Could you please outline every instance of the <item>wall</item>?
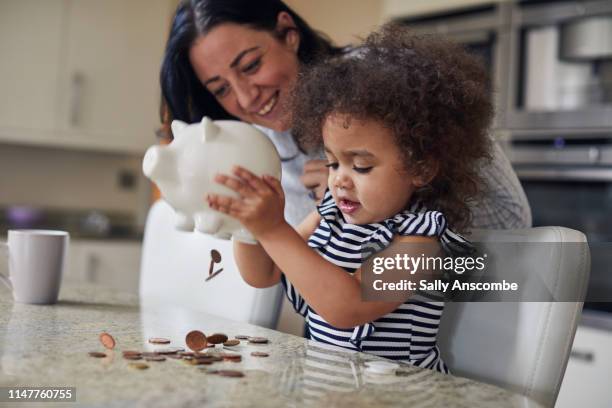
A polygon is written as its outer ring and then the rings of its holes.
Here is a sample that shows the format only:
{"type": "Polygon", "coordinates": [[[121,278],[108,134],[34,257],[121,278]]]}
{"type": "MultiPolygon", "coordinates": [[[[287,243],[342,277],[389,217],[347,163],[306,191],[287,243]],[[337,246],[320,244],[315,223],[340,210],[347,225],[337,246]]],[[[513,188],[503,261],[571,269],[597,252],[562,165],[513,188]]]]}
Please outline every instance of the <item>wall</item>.
{"type": "Polygon", "coordinates": [[[130,212],[138,215],[142,218],[148,202],[150,187],[141,176],[141,158],[133,155],[113,154],[41,147],[0,144],[0,207],[11,205],[25,205],[66,210],[83,210],[96,209],[104,211],[130,212]],[[119,181],[120,172],[128,172],[134,174],[136,183],[133,189],[121,189],[119,181]]]}
{"type": "Polygon", "coordinates": [[[325,33],[338,45],[344,45],[358,42],[358,37],[363,37],[382,22],[382,12],[383,0],[354,1],[350,0],[286,0],[285,2],[314,28],[325,33]]]}

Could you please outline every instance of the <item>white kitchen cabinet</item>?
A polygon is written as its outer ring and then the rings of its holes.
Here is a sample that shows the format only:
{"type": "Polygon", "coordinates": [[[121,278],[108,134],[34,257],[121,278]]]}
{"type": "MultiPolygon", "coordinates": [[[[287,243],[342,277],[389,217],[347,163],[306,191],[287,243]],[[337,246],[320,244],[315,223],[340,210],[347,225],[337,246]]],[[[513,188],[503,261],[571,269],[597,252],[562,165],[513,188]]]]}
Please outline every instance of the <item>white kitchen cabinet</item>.
{"type": "Polygon", "coordinates": [[[64,282],[77,285],[81,283],[116,289],[125,292],[138,293],[142,246],[140,242],[136,241],[73,240],[70,244],[64,278],[64,282]]]}
{"type": "Polygon", "coordinates": [[[175,0],[72,0],[26,1],[0,0],[0,29],[3,61],[0,73],[0,89],[2,93],[0,113],[0,140],[102,150],[142,153],[150,145],[155,143],[154,132],[159,123],[158,113],[160,97],[159,70],[175,0]]]}
{"type": "Polygon", "coordinates": [[[610,387],[610,376],[612,372],[612,331],[583,326],[579,326],[576,333],[571,354],[555,407],[560,408],[565,408],[585,406],[591,408],[606,408],[612,406],[612,391],[610,387]]]}
{"type": "Polygon", "coordinates": [[[11,132],[26,131],[40,135],[48,135],[56,127],[58,94],[59,90],[58,80],[61,63],[61,57],[65,4],[65,0],[0,0],[0,137],[8,136],[11,132]]]}

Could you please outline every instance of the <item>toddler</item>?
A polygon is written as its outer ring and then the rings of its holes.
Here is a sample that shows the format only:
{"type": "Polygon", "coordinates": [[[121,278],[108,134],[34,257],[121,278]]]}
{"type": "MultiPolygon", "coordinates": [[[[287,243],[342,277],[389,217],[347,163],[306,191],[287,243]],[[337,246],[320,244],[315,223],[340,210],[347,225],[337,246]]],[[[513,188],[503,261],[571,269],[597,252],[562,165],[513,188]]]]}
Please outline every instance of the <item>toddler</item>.
{"type": "Polygon", "coordinates": [[[434,36],[417,37],[399,26],[387,25],[369,36],[351,56],[337,57],[308,68],[302,75],[294,91],[293,131],[304,150],[324,145],[329,169],[328,188],[318,208],[294,229],[283,219],[284,199],[280,181],[270,176],[258,177],[243,168],[235,168],[232,175],[216,175],[216,181],[237,192],[240,198],[211,194],[206,198],[212,208],[237,218],[259,240],[257,245],[234,242],[236,262],[245,281],[254,287],[268,287],[281,282],[296,311],[306,318],[311,339],[448,373],[435,341],[444,305],[443,298],[406,292],[403,301],[363,301],[361,293],[361,266],[366,248],[406,249],[405,243],[428,244],[447,253],[454,247],[469,245],[460,234],[470,222],[469,204],[476,199],[482,183],[477,172],[479,162],[489,156],[488,128],[492,114],[486,71],[479,61],[459,46],[434,36]]]}

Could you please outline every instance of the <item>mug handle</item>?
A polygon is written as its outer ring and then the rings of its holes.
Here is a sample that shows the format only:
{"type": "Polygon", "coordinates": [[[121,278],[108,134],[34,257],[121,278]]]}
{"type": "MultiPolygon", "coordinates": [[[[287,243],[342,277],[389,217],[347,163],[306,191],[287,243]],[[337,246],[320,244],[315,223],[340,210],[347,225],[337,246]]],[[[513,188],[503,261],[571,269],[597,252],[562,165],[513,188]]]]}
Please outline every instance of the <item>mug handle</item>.
{"type": "MultiPolygon", "coordinates": [[[[4,283],[8,288],[12,290],[13,288],[11,283],[9,279],[1,273],[0,274],[0,282],[4,283]]],[[[0,248],[1,250],[5,250],[8,257],[8,243],[4,242],[0,242],[0,248]]]]}

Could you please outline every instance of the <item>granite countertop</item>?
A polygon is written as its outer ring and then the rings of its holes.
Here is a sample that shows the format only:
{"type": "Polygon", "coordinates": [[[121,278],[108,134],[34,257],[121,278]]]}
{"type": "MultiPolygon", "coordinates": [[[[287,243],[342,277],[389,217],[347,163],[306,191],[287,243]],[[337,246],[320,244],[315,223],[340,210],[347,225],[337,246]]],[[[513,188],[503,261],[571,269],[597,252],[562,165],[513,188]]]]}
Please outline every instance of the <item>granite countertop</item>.
{"type": "MultiPolygon", "coordinates": [[[[396,375],[376,375],[365,372],[364,361],[383,360],[371,355],[347,351],[276,331],[174,306],[163,307],[140,305],[136,296],[88,287],[62,287],[58,304],[45,306],[14,303],[9,290],[2,286],[0,290],[0,386],[53,386],[76,387],[76,402],[41,404],[45,406],[154,407],[190,407],[203,406],[244,407],[249,406],[266,407],[319,406],[323,404],[329,407],[393,406],[416,407],[475,407],[540,406],[526,398],[494,386],[403,364],[396,375]],[[222,362],[211,365],[192,366],[180,360],[168,359],[163,362],[148,362],[149,369],[137,370],[130,368],[120,352],[127,349],[149,351],[160,347],[147,343],[150,337],[164,337],[172,340],[171,346],[185,347],[184,339],[187,332],[196,329],[208,334],[220,332],[232,337],[236,335],[262,336],[269,339],[269,344],[253,345],[243,343],[234,349],[243,356],[241,362],[222,362]],[[105,351],[97,338],[102,331],[112,334],[117,342],[115,349],[105,358],[98,359],[88,356],[89,351],[105,351]],[[240,378],[219,377],[206,371],[224,368],[242,370],[246,376],[240,378]],[[255,350],[269,352],[269,357],[253,357],[250,353],[255,350]]],[[[20,408],[31,404],[19,403],[20,408]]]]}

